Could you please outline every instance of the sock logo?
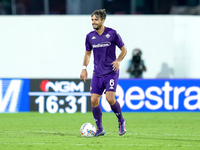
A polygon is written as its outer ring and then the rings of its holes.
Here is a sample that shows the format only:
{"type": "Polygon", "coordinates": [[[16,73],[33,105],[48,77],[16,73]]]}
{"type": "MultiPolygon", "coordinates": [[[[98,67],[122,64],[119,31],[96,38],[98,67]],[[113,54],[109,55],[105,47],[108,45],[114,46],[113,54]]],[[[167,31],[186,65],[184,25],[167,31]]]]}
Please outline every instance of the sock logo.
{"type": "Polygon", "coordinates": [[[97,122],[98,120],[99,119],[95,119],[94,117],[94,121],[97,122]]]}
{"type": "Polygon", "coordinates": [[[115,113],[116,116],[119,116],[121,114],[119,113],[115,113]]]}

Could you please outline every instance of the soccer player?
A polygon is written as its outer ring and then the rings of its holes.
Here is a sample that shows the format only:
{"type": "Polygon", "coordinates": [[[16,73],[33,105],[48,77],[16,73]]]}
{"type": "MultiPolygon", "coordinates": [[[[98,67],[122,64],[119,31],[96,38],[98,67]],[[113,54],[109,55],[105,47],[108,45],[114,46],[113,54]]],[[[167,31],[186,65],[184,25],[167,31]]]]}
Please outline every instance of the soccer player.
{"type": "Polygon", "coordinates": [[[104,8],[99,10],[95,10],[91,15],[92,25],[95,30],[87,34],[85,43],[86,49],[84,57],[82,70],[80,75],[80,79],[86,82],[87,78],[87,66],[89,62],[92,51],[93,51],[94,61],[94,65],[93,76],[91,82],[91,95],[92,111],[97,127],[97,131],[95,135],[96,137],[101,136],[105,134],[102,124],[102,111],[99,102],[102,94],[105,90],[107,100],[110,105],[112,110],[118,118],[119,126],[119,135],[122,135],[126,133],[126,122],[122,115],[121,108],[119,104],[115,99],[115,94],[119,76],[119,69],[120,63],[125,56],[127,52],[127,50],[120,36],[114,29],[103,26],[106,18],[106,12],[104,8]],[[116,44],[120,49],[121,51],[117,59],[116,57],[116,44]]]}

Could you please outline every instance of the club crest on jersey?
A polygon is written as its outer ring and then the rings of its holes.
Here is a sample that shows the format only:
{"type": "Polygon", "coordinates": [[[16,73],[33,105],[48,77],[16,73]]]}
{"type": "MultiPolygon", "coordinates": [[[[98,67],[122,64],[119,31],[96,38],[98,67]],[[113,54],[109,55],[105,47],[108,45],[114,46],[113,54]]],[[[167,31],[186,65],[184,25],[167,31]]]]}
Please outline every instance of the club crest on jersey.
{"type": "Polygon", "coordinates": [[[106,34],[106,38],[109,38],[111,36],[108,34],[106,34]]]}

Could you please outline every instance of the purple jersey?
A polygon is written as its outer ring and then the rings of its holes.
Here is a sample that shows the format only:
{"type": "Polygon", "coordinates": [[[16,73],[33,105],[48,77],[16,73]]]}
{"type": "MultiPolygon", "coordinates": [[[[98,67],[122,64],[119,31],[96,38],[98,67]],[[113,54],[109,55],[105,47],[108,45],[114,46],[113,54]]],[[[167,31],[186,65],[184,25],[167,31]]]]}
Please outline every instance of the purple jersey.
{"type": "Polygon", "coordinates": [[[109,74],[113,72],[111,63],[116,60],[116,45],[120,48],[124,46],[124,44],[119,34],[114,30],[110,28],[106,27],[105,26],[105,30],[102,35],[99,35],[95,30],[87,34],[85,44],[87,52],[93,50],[94,60],[94,70],[93,75],[98,76],[103,76],[109,74]]]}

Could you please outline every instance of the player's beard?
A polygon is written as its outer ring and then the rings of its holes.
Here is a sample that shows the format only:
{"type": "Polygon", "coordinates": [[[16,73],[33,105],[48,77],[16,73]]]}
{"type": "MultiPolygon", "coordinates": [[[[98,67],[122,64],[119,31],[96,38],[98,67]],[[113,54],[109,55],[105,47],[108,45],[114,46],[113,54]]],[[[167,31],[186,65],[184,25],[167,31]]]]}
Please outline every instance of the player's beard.
{"type": "Polygon", "coordinates": [[[98,24],[100,25],[96,25],[98,26],[96,27],[93,26],[94,29],[98,31],[100,28],[101,30],[102,24],[98,24]]]}

